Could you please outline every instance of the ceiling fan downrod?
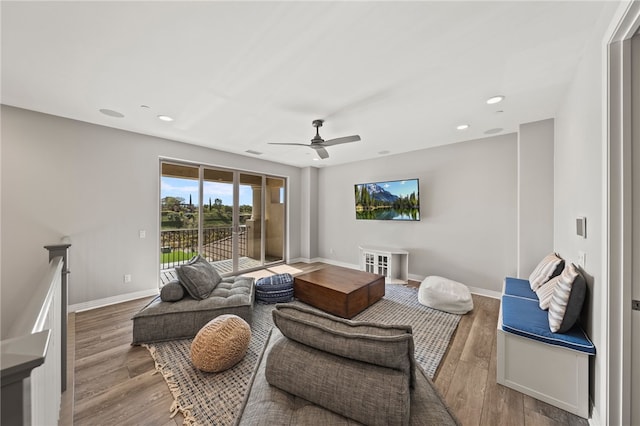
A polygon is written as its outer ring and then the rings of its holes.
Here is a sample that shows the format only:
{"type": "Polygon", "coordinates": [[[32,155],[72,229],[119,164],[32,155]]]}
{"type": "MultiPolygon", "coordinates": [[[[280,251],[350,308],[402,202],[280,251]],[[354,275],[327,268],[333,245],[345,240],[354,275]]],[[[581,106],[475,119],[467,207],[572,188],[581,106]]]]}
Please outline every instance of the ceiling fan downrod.
{"type": "Polygon", "coordinates": [[[319,132],[319,127],[322,127],[324,120],[320,119],[319,119],[312,121],[312,125],[316,128],[316,133],[315,137],[311,140],[312,143],[323,142],[325,141],[320,137],[319,132]]]}

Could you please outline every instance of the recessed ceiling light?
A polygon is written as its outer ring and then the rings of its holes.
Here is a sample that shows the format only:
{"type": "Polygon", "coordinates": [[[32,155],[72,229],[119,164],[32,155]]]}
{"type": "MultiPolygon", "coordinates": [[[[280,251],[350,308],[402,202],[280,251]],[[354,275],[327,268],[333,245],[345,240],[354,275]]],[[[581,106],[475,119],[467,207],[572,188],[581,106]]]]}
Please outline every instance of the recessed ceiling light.
{"type": "Polygon", "coordinates": [[[456,127],[457,130],[465,130],[469,128],[470,126],[467,124],[461,124],[456,127]]]}
{"type": "Polygon", "coordinates": [[[378,154],[381,155],[385,155],[390,153],[390,151],[386,150],[382,150],[384,151],[379,151],[378,154]]]}
{"type": "Polygon", "coordinates": [[[249,153],[255,155],[262,155],[262,153],[254,150],[249,149],[244,152],[249,153]]]}
{"type": "Polygon", "coordinates": [[[144,105],[140,105],[141,108],[150,109],[150,106],[146,105],[142,104],[144,105]]]}
{"type": "Polygon", "coordinates": [[[491,128],[493,129],[486,130],[484,133],[489,135],[490,134],[496,134],[501,132],[505,129],[501,128],[491,128]]]}
{"type": "Polygon", "coordinates": [[[123,114],[117,111],[108,109],[100,109],[99,111],[104,114],[111,117],[119,118],[123,118],[124,116],[123,114]]]}
{"type": "Polygon", "coordinates": [[[496,95],[498,96],[494,96],[488,99],[487,99],[486,103],[489,104],[496,104],[504,100],[505,96],[501,95],[496,95]]]}
{"type": "Polygon", "coordinates": [[[313,158],[313,161],[319,161],[319,158],[313,158]]]}
{"type": "Polygon", "coordinates": [[[163,121],[168,122],[174,121],[175,120],[171,117],[166,115],[158,115],[157,118],[163,121]]]}

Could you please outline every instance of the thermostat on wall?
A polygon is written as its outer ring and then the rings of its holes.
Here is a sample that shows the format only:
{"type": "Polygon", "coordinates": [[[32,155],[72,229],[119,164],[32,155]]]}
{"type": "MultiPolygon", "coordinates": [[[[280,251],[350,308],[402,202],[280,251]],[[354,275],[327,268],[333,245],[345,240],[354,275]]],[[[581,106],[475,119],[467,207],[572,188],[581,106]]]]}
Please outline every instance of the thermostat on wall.
{"type": "Polygon", "coordinates": [[[576,220],[576,231],[577,235],[586,238],[586,217],[578,217],[576,220]]]}

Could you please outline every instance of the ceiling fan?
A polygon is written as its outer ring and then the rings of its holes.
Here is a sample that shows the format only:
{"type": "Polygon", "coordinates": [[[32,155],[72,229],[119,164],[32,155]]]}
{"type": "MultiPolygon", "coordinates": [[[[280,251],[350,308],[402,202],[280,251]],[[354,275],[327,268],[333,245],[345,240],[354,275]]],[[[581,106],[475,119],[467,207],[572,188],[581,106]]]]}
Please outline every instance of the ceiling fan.
{"type": "Polygon", "coordinates": [[[361,140],[359,135],[346,136],[327,140],[322,139],[319,134],[319,127],[322,127],[324,120],[320,119],[312,121],[312,125],[316,128],[316,135],[311,140],[311,144],[291,143],[271,143],[269,144],[282,145],[287,145],[306,146],[314,149],[321,159],[325,159],[329,157],[326,147],[332,146],[345,143],[353,142],[361,140]]]}

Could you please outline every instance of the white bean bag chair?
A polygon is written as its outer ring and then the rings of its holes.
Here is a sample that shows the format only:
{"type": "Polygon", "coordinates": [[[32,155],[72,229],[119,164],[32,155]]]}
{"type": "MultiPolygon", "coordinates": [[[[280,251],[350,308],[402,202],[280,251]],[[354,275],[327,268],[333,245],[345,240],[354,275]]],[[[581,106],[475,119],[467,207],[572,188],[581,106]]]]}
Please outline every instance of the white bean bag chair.
{"type": "Polygon", "coordinates": [[[422,282],[419,288],[418,297],[419,303],[428,307],[439,310],[455,314],[464,314],[473,309],[473,302],[470,291],[464,284],[445,278],[437,276],[428,276],[422,282]]]}

